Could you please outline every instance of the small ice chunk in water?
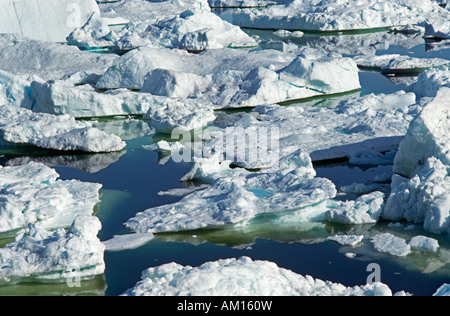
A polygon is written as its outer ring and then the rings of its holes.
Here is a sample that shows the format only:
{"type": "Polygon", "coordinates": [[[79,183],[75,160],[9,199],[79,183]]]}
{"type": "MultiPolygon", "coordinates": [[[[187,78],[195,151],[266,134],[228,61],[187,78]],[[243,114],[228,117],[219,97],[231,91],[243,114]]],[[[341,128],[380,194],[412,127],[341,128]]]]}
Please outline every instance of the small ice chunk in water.
{"type": "Polygon", "coordinates": [[[364,236],[362,235],[334,235],[336,236],[331,236],[327,238],[328,240],[333,241],[345,246],[351,246],[353,247],[359,244],[363,240],[364,236]]]}
{"type": "Polygon", "coordinates": [[[403,239],[395,236],[389,233],[376,234],[372,239],[372,242],[376,250],[380,252],[387,253],[393,256],[401,257],[405,257],[411,253],[411,246],[403,239]]]}
{"type": "Polygon", "coordinates": [[[438,241],[435,239],[423,236],[416,236],[411,239],[411,240],[409,244],[413,249],[415,249],[427,251],[432,252],[436,252],[439,248],[440,247],[438,241]]]}

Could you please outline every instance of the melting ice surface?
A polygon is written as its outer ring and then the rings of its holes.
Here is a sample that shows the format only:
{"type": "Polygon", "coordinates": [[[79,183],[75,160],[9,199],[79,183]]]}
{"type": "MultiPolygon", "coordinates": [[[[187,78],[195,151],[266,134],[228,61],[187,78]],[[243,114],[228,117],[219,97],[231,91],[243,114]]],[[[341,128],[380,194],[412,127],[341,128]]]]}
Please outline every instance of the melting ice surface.
{"type": "MultiPolygon", "coordinates": [[[[22,105],[30,110],[34,103],[40,111],[88,118],[77,123],[86,124],[127,141],[124,151],[91,154],[65,153],[24,147],[2,147],[0,161],[3,166],[24,166],[32,161],[52,166],[61,177],[37,188],[16,185],[7,192],[53,190],[54,201],[63,199],[72,209],[71,200],[57,195],[68,196],[64,184],[73,180],[102,184],[91,188],[92,199],[83,199],[89,212],[101,193],[96,217],[101,220],[102,230],[94,218],[61,224],[68,230],[46,231],[45,220],[11,240],[11,232],[1,235],[3,273],[5,278],[15,275],[18,282],[22,273],[42,281],[43,270],[49,278],[70,278],[70,264],[76,258],[88,264],[82,272],[97,278],[81,282],[80,289],[60,285],[9,285],[0,287],[0,293],[90,293],[113,295],[162,293],[221,293],[217,287],[203,288],[189,286],[207,275],[242,294],[235,282],[247,282],[265,289],[268,281],[282,294],[389,294],[404,290],[413,294],[448,295],[450,245],[447,235],[434,233],[447,231],[444,193],[447,177],[445,147],[437,142],[447,127],[439,122],[433,130],[427,116],[417,121],[419,111],[434,107],[443,108],[440,87],[449,85],[447,68],[432,69],[417,77],[388,77],[356,68],[357,56],[369,54],[366,60],[377,61],[373,56],[390,55],[388,69],[405,61],[412,70],[440,65],[428,62],[430,58],[450,59],[445,41],[424,43],[423,33],[407,29],[402,31],[326,36],[280,31],[245,31],[259,42],[259,50],[276,49],[270,53],[254,51],[241,69],[217,68],[217,61],[202,72],[203,63],[177,63],[163,69],[172,55],[160,47],[140,49],[138,57],[151,59],[157,64],[125,78],[116,76],[118,68],[134,73],[133,63],[121,63],[131,56],[101,55],[79,51],[74,47],[4,37],[0,77],[0,101],[5,104],[22,105]],[[280,156],[286,159],[281,170],[273,173],[271,159],[236,165],[205,159],[204,164],[174,163],[167,153],[182,148],[166,135],[176,126],[187,130],[207,124],[218,130],[233,126],[251,127],[280,125],[280,156]],[[272,92],[286,91],[284,84],[317,89],[318,77],[322,87],[325,79],[330,79],[330,93],[361,89],[357,93],[326,98],[318,97],[291,106],[266,104],[287,100],[272,92]],[[212,97],[205,88],[209,86],[229,94],[216,100],[216,108],[233,97],[235,91],[221,87],[231,78],[237,79],[248,94],[234,97],[240,103],[258,107],[251,110],[218,111],[198,101],[212,97]],[[428,152],[405,152],[403,156],[413,159],[420,155],[418,167],[394,176],[393,166],[402,169],[402,159],[396,157],[397,147],[406,133],[410,143],[416,143],[422,134],[435,142],[428,152]],[[389,287],[365,286],[368,264],[375,262],[382,266],[382,282],[389,287]],[[23,64],[14,64],[14,56],[36,45],[43,51],[23,64]],[[227,280],[220,271],[248,271],[248,278],[227,280]],[[292,76],[296,69],[318,70],[316,78],[292,76]],[[393,222],[380,220],[386,207],[390,208],[393,222]],[[91,116],[140,114],[145,116],[97,118],[91,116]],[[58,249],[67,251],[68,261],[60,260],[58,249]],[[161,60],[149,58],[152,52],[163,52],[161,60]],[[320,53],[315,65],[310,65],[312,52],[320,53]],[[161,274],[168,276],[176,288],[162,281],[161,274]],[[324,77],[323,65],[336,70],[324,77]],[[17,261],[19,257],[27,257],[32,265],[17,261]],[[399,209],[391,208],[397,200],[404,201],[399,209]],[[38,257],[43,246],[49,249],[44,257],[38,257]],[[74,59],[61,65],[62,55],[74,59]],[[286,293],[286,284],[299,291],[286,293]],[[104,93],[93,87],[106,89],[121,88],[104,93]],[[195,83],[194,88],[182,84],[185,80],[195,83]],[[305,159],[292,160],[296,153],[305,159]],[[425,207],[431,210],[429,214],[421,212],[425,207]],[[313,293],[304,290],[315,285],[313,293]],[[271,93],[262,93],[269,85],[271,93]],[[342,63],[330,62],[337,57],[342,63]],[[315,51],[297,46],[321,49],[315,51]]],[[[137,17],[146,24],[166,30],[183,24],[178,20],[192,16],[187,13],[205,9],[206,2],[125,0],[100,6],[108,24],[128,23],[137,17]],[[167,17],[162,23],[156,21],[162,10],[167,17]]],[[[134,34],[140,27],[131,23],[129,43],[111,37],[106,41],[134,45],[154,32],[134,34]]],[[[264,6],[275,3],[263,1],[209,1],[216,6],[264,6]]],[[[193,43],[212,43],[213,33],[188,29],[193,43]]],[[[446,37],[445,22],[424,27],[427,36],[446,37]]],[[[385,9],[381,1],[367,11],[365,23],[378,11],[385,9]]],[[[39,214],[17,214],[22,226],[39,214]]],[[[239,58],[246,55],[240,51],[225,50],[228,56],[239,58]]],[[[164,38],[161,42],[178,45],[179,39],[164,38]]],[[[221,54],[207,52],[209,62],[221,54]]],[[[408,11],[403,11],[408,21],[415,21],[408,11]]],[[[30,143],[38,133],[30,133],[26,142],[30,143]]],[[[427,10],[428,1],[424,1],[419,9],[427,10]]],[[[96,25],[94,20],[83,29],[96,25]]],[[[180,51],[181,60],[188,54],[180,51]]]]}

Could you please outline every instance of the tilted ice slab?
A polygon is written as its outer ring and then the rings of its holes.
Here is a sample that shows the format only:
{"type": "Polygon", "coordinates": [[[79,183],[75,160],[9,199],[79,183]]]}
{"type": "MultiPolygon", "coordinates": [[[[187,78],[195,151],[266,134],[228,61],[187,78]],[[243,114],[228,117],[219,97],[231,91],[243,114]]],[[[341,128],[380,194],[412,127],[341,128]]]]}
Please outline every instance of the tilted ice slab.
{"type": "Polygon", "coordinates": [[[257,42],[238,27],[230,24],[208,10],[188,10],[172,18],[167,19],[163,19],[153,24],[148,25],[132,22],[127,25],[120,31],[116,32],[112,32],[106,23],[99,16],[94,14],[84,26],[75,30],[68,38],[69,45],[76,45],[83,48],[110,47],[114,47],[120,50],[130,50],[140,46],[144,46],[174,48],[185,49],[191,51],[202,51],[206,49],[220,49],[226,47],[248,47],[257,46],[257,42]]]}
{"type": "Polygon", "coordinates": [[[233,24],[244,27],[267,29],[306,30],[325,31],[337,31],[380,28],[402,25],[416,24],[423,21],[429,16],[448,16],[448,11],[438,6],[434,1],[428,0],[423,1],[417,0],[401,0],[393,2],[384,0],[374,1],[362,0],[327,1],[315,0],[295,0],[287,4],[277,5],[260,10],[243,9],[230,13],[224,12],[220,16],[233,24]]]}
{"type": "Polygon", "coordinates": [[[394,171],[400,175],[394,175],[391,187],[392,191],[384,211],[383,216],[388,219],[406,219],[411,222],[418,223],[424,223],[424,229],[434,233],[450,233],[450,198],[449,193],[450,183],[448,170],[450,165],[449,150],[449,140],[450,126],[448,120],[448,101],[450,97],[450,88],[442,88],[438,92],[436,97],[428,104],[424,108],[420,114],[411,124],[407,134],[402,141],[394,161],[394,171]]]}
{"type": "Polygon", "coordinates": [[[0,283],[37,282],[76,282],[91,278],[104,272],[105,266],[103,258],[104,246],[97,237],[97,233],[101,228],[101,224],[97,217],[91,216],[78,216],[73,222],[70,229],[66,231],[62,228],[55,231],[46,230],[39,223],[31,224],[27,230],[21,234],[11,243],[0,249],[0,283]]]}
{"type": "Polygon", "coordinates": [[[432,295],[435,296],[450,296],[450,284],[444,284],[432,295]]]}
{"type": "Polygon", "coordinates": [[[99,8],[95,0],[35,0],[31,1],[15,0],[2,0],[1,4],[2,8],[0,15],[0,33],[14,33],[32,39],[56,42],[65,42],[67,36],[76,28],[82,26],[93,12],[100,12],[99,8]]]}
{"type": "Polygon", "coordinates": [[[122,294],[126,296],[158,296],[162,295],[169,296],[295,296],[371,296],[392,295],[391,290],[385,285],[381,283],[374,283],[370,285],[350,287],[326,281],[315,279],[310,276],[303,276],[279,267],[274,263],[266,261],[254,261],[246,256],[238,259],[224,259],[213,262],[208,262],[198,267],[183,266],[175,263],[170,263],[146,270],[142,274],[142,281],[138,282],[135,287],[122,294]]]}
{"type": "Polygon", "coordinates": [[[96,87],[102,89],[127,88],[162,96],[189,98],[212,105],[216,108],[247,107],[270,103],[275,103],[321,95],[340,93],[360,89],[357,66],[353,61],[340,55],[310,48],[302,48],[294,53],[284,53],[271,50],[246,52],[248,51],[226,49],[218,50],[210,50],[198,55],[189,54],[184,51],[155,49],[146,47],[142,47],[124,55],[97,82],[96,87]]]}
{"type": "Polygon", "coordinates": [[[359,67],[370,68],[384,72],[405,72],[417,70],[422,70],[433,67],[437,67],[450,64],[450,60],[439,58],[417,58],[396,54],[390,54],[386,55],[376,56],[367,55],[357,56],[352,59],[357,63],[359,67]]]}
{"type": "Polygon", "coordinates": [[[222,130],[212,134],[212,139],[206,146],[204,152],[207,156],[211,153],[227,155],[227,159],[240,166],[247,168],[268,168],[277,162],[278,158],[287,155],[300,148],[309,154],[314,161],[342,158],[351,158],[371,154],[375,158],[381,152],[386,152],[396,149],[402,138],[407,132],[410,123],[420,108],[416,103],[415,94],[402,92],[388,95],[369,95],[362,97],[350,97],[340,102],[336,108],[325,108],[302,106],[281,106],[277,105],[259,106],[254,109],[257,114],[257,119],[250,115],[245,115],[222,130]],[[241,159],[239,155],[243,148],[249,148],[248,139],[254,140],[252,144],[253,154],[241,159]],[[277,144],[279,148],[272,146],[272,155],[267,155],[267,143],[277,144]]]}
{"type": "Polygon", "coordinates": [[[2,105],[0,108],[0,126],[1,138],[8,142],[16,144],[27,144],[49,149],[69,151],[102,152],[120,151],[127,145],[120,138],[114,135],[110,135],[95,128],[88,122],[80,122],[68,115],[57,116],[52,114],[36,113],[26,109],[8,105],[2,105]]]}
{"type": "Polygon", "coordinates": [[[83,182],[75,180],[66,181],[58,180],[59,175],[52,169],[40,163],[31,162],[25,165],[0,168],[0,195],[1,199],[0,208],[0,233],[11,232],[37,222],[45,228],[69,227],[78,215],[92,215],[95,205],[100,202],[99,197],[100,184],[83,182]]]}
{"type": "Polygon", "coordinates": [[[277,212],[298,209],[315,204],[336,196],[335,185],[328,180],[321,178],[314,178],[315,173],[309,158],[304,152],[299,151],[284,159],[281,163],[291,166],[277,172],[265,173],[252,173],[233,175],[216,179],[210,187],[195,192],[185,197],[180,201],[176,203],[153,208],[140,213],[125,223],[127,227],[139,233],[176,231],[193,229],[241,222],[252,218],[259,214],[271,212],[277,212]]]}

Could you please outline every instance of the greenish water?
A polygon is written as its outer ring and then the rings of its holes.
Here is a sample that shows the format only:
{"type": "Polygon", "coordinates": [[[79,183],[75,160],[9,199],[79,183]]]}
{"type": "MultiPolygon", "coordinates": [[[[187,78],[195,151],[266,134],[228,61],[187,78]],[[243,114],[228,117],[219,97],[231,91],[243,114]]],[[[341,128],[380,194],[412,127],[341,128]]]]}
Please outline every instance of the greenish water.
{"type": "MultiPolygon", "coordinates": [[[[307,223],[299,225],[274,223],[275,216],[267,214],[254,219],[248,225],[234,225],[186,232],[157,234],[154,240],[136,249],[105,253],[106,270],[104,274],[90,281],[82,282],[81,287],[69,287],[65,284],[26,284],[0,287],[0,295],[119,295],[135,285],[144,269],[170,262],[175,262],[185,265],[197,266],[205,262],[218,259],[245,256],[260,260],[268,260],[297,273],[350,286],[365,284],[368,276],[367,266],[371,263],[378,263],[381,268],[381,281],[387,284],[394,292],[402,290],[418,295],[432,295],[442,284],[450,281],[450,240],[448,236],[437,236],[426,232],[418,225],[410,229],[406,223],[401,228],[390,227],[385,221],[374,225],[347,226],[324,223],[307,223]],[[397,258],[377,252],[368,238],[356,248],[344,247],[326,239],[333,234],[363,234],[367,237],[381,232],[390,232],[407,239],[420,234],[438,239],[442,248],[437,254],[415,253],[405,258],[397,258]],[[348,258],[344,253],[355,253],[354,258],[348,258]]],[[[128,137],[126,149],[122,153],[89,155],[56,155],[47,151],[38,151],[29,148],[1,150],[1,164],[19,164],[25,156],[44,162],[56,168],[62,179],[78,179],[84,181],[97,182],[103,185],[101,200],[96,214],[103,223],[99,237],[103,242],[117,235],[130,233],[123,224],[137,213],[152,207],[175,202],[182,198],[158,194],[158,192],[183,187],[179,180],[191,169],[189,163],[175,163],[170,159],[165,162],[157,153],[141,148],[164,137],[146,135],[146,122],[136,118],[140,123],[128,137]]],[[[395,45],[387,45],[381,41],[388,32],[376,33],[373,40],[362,41],[361,34],[340,36],[320,36],[314,34],[298,39],[282,39],[274,37],[271,31],[246,30],[267,40],[281,40],[301,45],[330,48],[336,47],[341,51],[353,49],[339,43],[346,42],[359,44],[366,43],[368,47],[356,47],[363,50],[379,47],[376,54],[397,53],[420,57],[438,57],[450,59],[450,49],[427,53],[424,42],[405,48],[395,45]]],[[[378,175],[391,172],[391,166],[353,166],[345,163],[316,166],[318,176],[331,179],[337,187],[371,181],[378,175]]],[[[338,98],[373,93],[392,93],[406,88],[404,81],[399,82],[375,72],[360,72],[361,91],[338,98]]],[[[105,120],[115,122],[119,126],[127,126],[127,121],[121,118],[105,120]]],[[[0,239],[1,247],[12,239],[0,239]]],[[[320,104],[325,100],[312,100],[320,104]]]]}

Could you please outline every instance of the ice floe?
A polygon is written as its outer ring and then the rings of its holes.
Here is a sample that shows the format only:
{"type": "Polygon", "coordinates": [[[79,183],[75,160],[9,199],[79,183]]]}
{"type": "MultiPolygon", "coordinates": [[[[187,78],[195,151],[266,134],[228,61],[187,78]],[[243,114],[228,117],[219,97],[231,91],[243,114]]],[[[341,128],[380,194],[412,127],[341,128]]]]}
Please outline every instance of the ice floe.
{"type": "Polygon", "coordinates": [[[378,234],[374,236],[371,240],[376,250],[382,252],[387,253],[393,256],[401,257],[405,257],[412,252],[411,247],[403,238],[397,237],[389,233],[381,233],[383,234],[378,234]]]}
{"type": "Polygon", "coordinates": [[[438,242],[436,239],[423,236],[416,236],[411,239],[411,240],[409,244],[412,248],[413,249],[414,249],[431,252],[436,252],[439,248],[440,247],[438,242]]]}
{"type": "Polygon", "coordinates": [[[74,29],[83,25],[94,11],[99,14],[100,10],[95,0],[37,0],[33,1],[11,0],[6,0],[2,2],[2,10],[0,13],[0,33],[14,33],[32,39],[56,42],[65,42],[66,38],[74,29]]]}
{"type": "Polygon", "coordinates": [[[328,240],[333,241],[339,244],[346,246],[351,246],[353,247],[361,243],[364,238],[364,236],[362,235],[334,235],[336,236],[331,236],[327,238],[328,240]]]}
{"type": "Polygon", "coordinates": [[[131,22],[125,26],[122,30],[115,32],[111,30],[106,22],[98,15],[94,14],[84,26],[75,30],[68,38],[69,45],[76,45],[83,49],[98,48],[113,48],[119,51],[126,51],[142,46],[177,48],[197,52],[207,49],[220,49],[226,47],[250,47],[257,46],[257,42],[238,27],[230,24],[208,10],[197,10],[187,10],[172,18],[159,20],[153,24],[147,25],[140,23],[131,22]]]}
{"type": "Polygon", "coordinates": [[[68,151],[101,152],[121,151],[126,145],[120,138],[114,135],[110,135],[95,128],[88,122],[81,122],[68,115],[59,116],[42,113],[35,113],[29,110],[9,105],[2,105],[0,108],[0,129],[2,139],[8,142],[16,144],[27,144],[49,149],[68,151]]]}
{"type": "Polygon", "coordinates": [[[59,180],[56,171],[40,163],[31,162],[25,165],[0,168],[0,195],[2,201],[0,205],[0,215],[1,219],[0,228],[0,233],[10,233],[39,221],[41,226],[50,229],[70,226],[75,218],[80,215],[92,215],[95,205],[100,202],[99,197],[100,184],[83,182],[76,180],[59,180]]]}
{"type": "Polygon", "coordinates": [[[105,247],[105,251],[119,251],[138,248],[144,245],[150,241],[154,238],[153,234],[149,233],[145,233],[141,234],[135,234],[117,235],[110,239],[103,242],[105,247]]]}
{"type": "Polygon", "coordinates": [[[270,103],[275,103],[321,95],[333,94],[352,91],[360,88],[357,66],[353,61],[340,55],[310,48],[303,48],[293,53],[284,53],[271,50],[246,52],[248,51],[226,49],[218,50],[210,50],[198,55],[189,54],[184,51],[141,47],[122,56],[97,82],[96,87],[103,89],[125,88],[138,89],[158,95],[176,97],[186,97],[211,104],[216,108],[247,107],[270,103]]]}
{"type": "Polygon", "coordinates": [[[303,276],[279,267],[274,263],[266,261],[254,261],[246,256],[238,259],[224,259],[213,262],[208,262],[198,267],[183,266],[175,263],[170,263],[146,270],[142,274],[142,281],[138,282],[135,287],[122,294],[126,296],[181,296],[185,295],[194,296],[293,296],[388,296],[393,294],[387,286],[381,283],[368,284],[364,286],[347,287],[341,284],[315,279],[310,276],[303,276]]]}
{"type": "Polygon", "coordinates": [[[449,15],[447,10],[439,7],[436,2],[429,0],[424,1],[414,0],[401,0],[394,2],[384,1],[359,1],[355,0],[335,1],[307,0],[309,1],[295,0],[285,4],[275,5],[261,10],[241,9],[231,13],[225,12],[219,16],[239,26],[268,29],[304,30],[327,31],[339,31],[369,29],[421,23],[428,17],[449,15]]]}
{"type": "Polygon", "coordinates": [[[97,233],[101,228],[101,224],[98,218],[94,216],[77,216],[73,222],[69,230],[59,229],[55,231],[46,230],[40,223],[32,224],[11,243],[0,249],[0,283],[36,282],[77,282],[91,278],[104,272],[105,266],[103,258],[104,246],[97,237],[97,233]]]}

